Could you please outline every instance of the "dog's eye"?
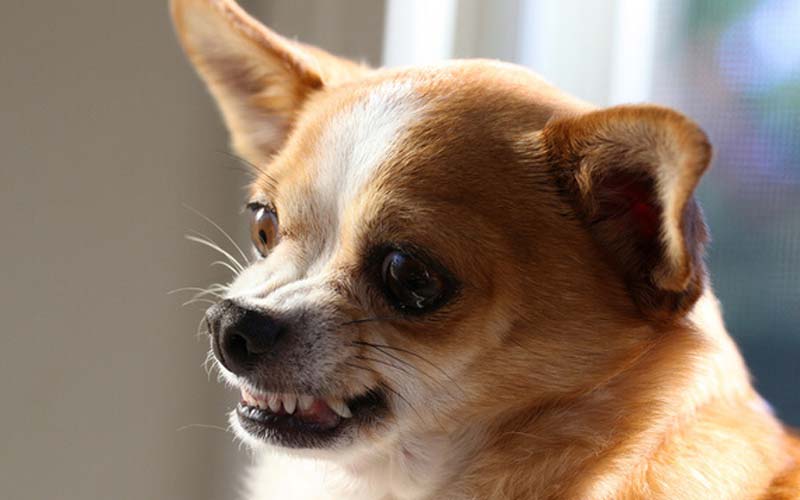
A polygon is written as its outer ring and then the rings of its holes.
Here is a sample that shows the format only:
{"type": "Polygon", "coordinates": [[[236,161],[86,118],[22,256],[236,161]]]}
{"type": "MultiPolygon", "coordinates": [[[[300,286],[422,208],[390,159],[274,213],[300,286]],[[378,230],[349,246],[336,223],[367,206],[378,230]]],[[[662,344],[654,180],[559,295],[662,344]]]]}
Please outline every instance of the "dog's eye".
{"type": "Polygon", "coordinates": [[[424,310],[434,305],[443,294],[445,287],[445,281],[443,277],[415,257],[397,250],[393,250],[388,253],[384,259],[382,270],[382,278],[389,295],[401,309],[424,310]]]}
{"type": "Polygon", "coordinates": [[[265,257],[273,247],[277,244],[279,233],[277,215],[274,209],[270,206],[258,203],[251,203],[248,207],[252,210],[251,233],[251,238],[254,245],[262,257],[265,257]]]}

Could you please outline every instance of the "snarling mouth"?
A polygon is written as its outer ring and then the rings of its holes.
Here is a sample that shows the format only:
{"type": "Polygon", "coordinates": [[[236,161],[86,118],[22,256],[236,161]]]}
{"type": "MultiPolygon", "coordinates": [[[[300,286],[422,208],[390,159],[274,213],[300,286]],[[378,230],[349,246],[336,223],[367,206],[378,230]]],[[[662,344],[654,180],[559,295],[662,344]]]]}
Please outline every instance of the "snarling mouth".
{"type": "Polygon", "coordinates": [[[385,396],[381,390],[373,390],[354,398],[346,400],[334,396],[320,397],[304,394],[300,395],[268,392],[255,393],[242,388],[241,400],[236,409],[236,414],[243,429],[254,436],[278,445],[293,448],[318,448],[328,446],[336,439],[363,426],[374,423],[387,409],[385,396]]]}

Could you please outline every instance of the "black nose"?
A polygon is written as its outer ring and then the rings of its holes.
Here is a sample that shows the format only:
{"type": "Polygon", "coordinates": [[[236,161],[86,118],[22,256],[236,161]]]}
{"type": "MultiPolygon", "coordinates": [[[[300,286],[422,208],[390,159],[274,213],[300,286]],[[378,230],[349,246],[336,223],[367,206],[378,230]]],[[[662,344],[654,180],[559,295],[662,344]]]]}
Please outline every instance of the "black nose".
{"type": "Polygon", "coordinates": [[[206,313],[206,318],[212,339],[212,344],[214,352],[219,361],[229,370],[238,375],[249,374],[272,349],[280,333],[281,328],[274,318],[263,312],[241,306],[232,300],[226,299],[208,309],[206,313]]]}

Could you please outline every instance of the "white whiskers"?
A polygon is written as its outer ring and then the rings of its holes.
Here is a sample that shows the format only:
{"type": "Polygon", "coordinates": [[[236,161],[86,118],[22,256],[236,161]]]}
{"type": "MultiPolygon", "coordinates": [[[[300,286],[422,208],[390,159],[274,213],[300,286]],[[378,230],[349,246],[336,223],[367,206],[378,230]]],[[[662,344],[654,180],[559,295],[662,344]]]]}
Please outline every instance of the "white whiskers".
{"type": "Polygon", "coordinates": [[[239,274],[236,269],[234,269],[228,262],[218,260],[213,262],[210,265],[212,266],[219,265],[224,267],[231,271],[233,274],[235,276],[239,274]]]}
{"type": "MultiPolygon", "coordinates": [[[[188,240],[209,248],[222,255],[225,259],[212,261],[210,266],[222,266],[231,272],[234,280],[251,263],[246,254],[230,235],[218,224],[210,218],[188,205],[183,206],[200,217],[215,228],[218,232],[222,234],[242,259],[240,261],[233,252],[226,249],[207,235],[198,231],[191,231],[184,236],[188,240]]],[[[229,285],[218,283],[213,283],[207,287],[190,286],[178,288],[167,292],[171,294],[185,292],[195,292],[188,301],[184,302],[182,306],[198,303],[213,305],[222,300],[230,289],[229,285]]]]}
{"type": "Polygon", "coordinates": [[[197,287],[184,287],[172,290],[168,292],[168,295],[181,292],[199,292],[197,296],[208,295],[212,295],[220,298],[222,297],[216,290],[213,286],[207,288],[197,287]]]}
{"type": "Polygon", "coordinates": [[[172,290],[168,292],[168,295],[181,292],[188,292],[192,291],[197,292],[190,299],[182,304],[183,307],[198,302],[209,303],[213,305],[217,302],[208,298],[210,296],[220,300],[224,298],[224,294],[229,288],[228,286],[218,283],[213,283],[206,288],[198,287],[184,287],[172,290]]]}
{"type": "Polygon", "coordinates": [[[207,375],[207,378],[210,382],[211,376],[213,372],[216,368],[216,359],[212,350],[209,350],[204,361],[202,365],[207,375]]]}
{"type": "Polygon", "coordinates": [[[235,269],[232,269],[235,275],[239,275],[246,267],[236,259],[231,253],[227,251],[209,237],[204,234],[197,231],[191,231],[195,234],[187,234],[185,239],[198,243],[214,250],[225,256],[235,269]]]}
{"type": "Polygon", "coordinates": [[[210,218],[192,207],[185,204],[183,206],[194,213],[202,218],[209,223],[216,229],[231,243],[241,256],[243,260],[244,264],[250,264],[250,261],[246,254],[242,249],[228,233],[218,224],[210,218]]]}

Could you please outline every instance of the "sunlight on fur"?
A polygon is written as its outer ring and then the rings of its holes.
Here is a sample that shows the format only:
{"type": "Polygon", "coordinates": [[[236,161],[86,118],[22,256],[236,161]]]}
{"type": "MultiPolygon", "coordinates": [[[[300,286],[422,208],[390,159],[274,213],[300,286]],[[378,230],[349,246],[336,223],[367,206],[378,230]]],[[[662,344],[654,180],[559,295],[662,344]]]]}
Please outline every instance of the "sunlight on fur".
{"type": "Polygon", "coordinates": [[[200,232],[186,237],[222,255],[215,263],[233,273],[231,283],[182,289],[210,306],[201,326],[213,346],[208,361],[242,398],[230,417],[231,429],[254,455],[254,466],[246,476],[246,498],[381,499],[790,499],[800,493],[800,443],[786,431],[751,385],[745,364],[724,327],[703,259],[708,233],[693,192],[712,159],[706,134],[689,117],[651,104],[597,109],[554,88],[523,67],[491,61],[456,61],[420,68],[371,69],[271,32],[230,0],[172,0],[172,13],[179,40],[217,103],[237,154],[255,170],[247,199],[254,253],[251,258],[211,218],[198,214],[226,239],[222,246],[200,232]]]}

